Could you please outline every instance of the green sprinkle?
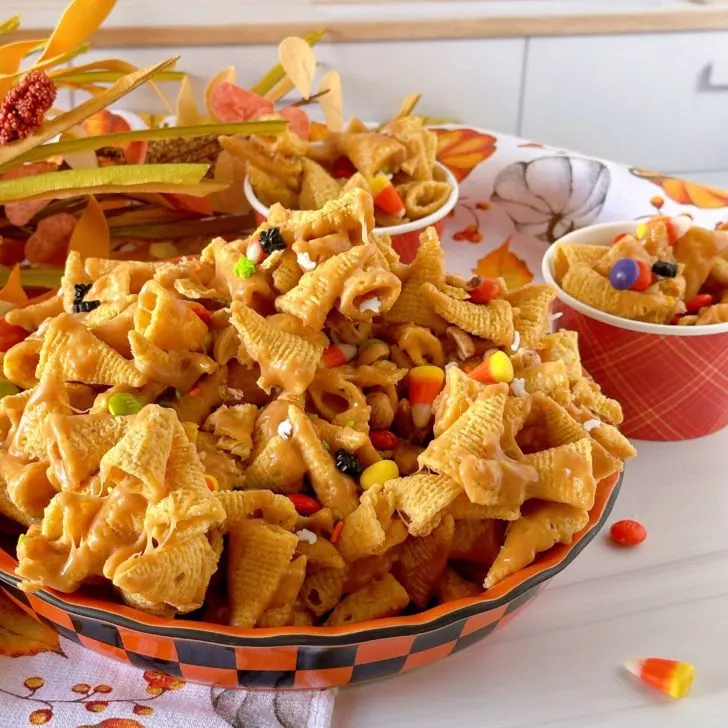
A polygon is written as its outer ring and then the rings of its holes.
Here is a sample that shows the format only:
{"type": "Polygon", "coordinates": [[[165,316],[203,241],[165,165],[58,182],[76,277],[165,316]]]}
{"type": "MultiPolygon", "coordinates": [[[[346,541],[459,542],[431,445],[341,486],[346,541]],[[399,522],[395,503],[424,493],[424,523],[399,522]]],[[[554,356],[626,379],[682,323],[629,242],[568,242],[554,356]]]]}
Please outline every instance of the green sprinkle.
{"type": "Polygon", "coordinates": [[[233,268],[233,272],[236,277],[247,279],[251,277],[255,272],[256,268],[255,263],[243,255],[235,264],[233,268]]]}
{"type": "Polygon", "coordinates": [[[350,428],[354,428],[356,423],[355,422],[354,420],[349,420],[346,422],[346,426],[350,428]]]}
{"type": "Polygon", "coordinates": [[[110,413],[115,416],[132,415],[137,413],[143,408],[145,403],[142,398],[130,393],[119,392],[112,395],[108,401],[108,408],[110,413]]]}
{"type": "Polygon", "coordinates": [[[322,441],[323,447],[328,451],[330,450],[330,446],[328,442],[324,441],[322,441]]]}
{"type": "Polygon", "coordinates": [[[6,379],[0,377],[0,399],[4,398],[4,397],[18,394],[21,390],[15,385],[6,379]]]}

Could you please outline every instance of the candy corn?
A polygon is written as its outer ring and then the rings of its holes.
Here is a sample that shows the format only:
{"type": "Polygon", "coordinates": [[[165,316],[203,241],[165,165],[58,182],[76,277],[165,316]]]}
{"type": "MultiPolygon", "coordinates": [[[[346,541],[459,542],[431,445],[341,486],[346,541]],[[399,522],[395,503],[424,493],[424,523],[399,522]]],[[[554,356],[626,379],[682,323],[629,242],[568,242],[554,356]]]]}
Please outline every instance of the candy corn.
{"type": "Polygon", "coordinates": [[[684,698],[689,692],[693,682],[695,669],[692,664],[664,658],[634,658],[624,663],[625,668],[643,682],[675,699],[684,698]]]}
{"type": "Polygon", "coordinates": [[[495,351],[491,356],[469,372],[469,375],[475,380],[485,384],[500,383],[500,382],[511,383],[514,378],[514,372],[512,363],[508,356],[502,351],[495,351]]]}
{"type": "Polygon", "coordinates": [[[445,374],[442,368],[428,365],[414,367],[409,373],[409,396],[413,421],[416,427],[424,427],[428,424],[432,411],[432,404],[442,388],[445,374]]]}
{"type": "Polygon", "coordinates": [[[384,212],[396,217],[404,217],[405,213],[404,205],[397,191],[387,176],[383,174],[378,174],[372,179],[370,184],[374,201],[374,205],[384,212]]]}
{"type": "Polygon", "coordinates": [[[347,363],[353,359],[358,352],[357,346],[348,344],[330,344],[324,351],[322,358],[323,365],[327,368],[337,367],[347,363]]]}

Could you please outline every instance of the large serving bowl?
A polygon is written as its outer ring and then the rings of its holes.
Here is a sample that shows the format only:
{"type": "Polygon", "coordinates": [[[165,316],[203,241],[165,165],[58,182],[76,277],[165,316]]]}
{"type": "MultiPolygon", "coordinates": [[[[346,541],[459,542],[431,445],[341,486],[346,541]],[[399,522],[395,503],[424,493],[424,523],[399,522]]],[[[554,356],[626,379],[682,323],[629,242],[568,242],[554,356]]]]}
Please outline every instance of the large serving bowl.
{"type": "MultiPolygon", "coordinates": [[[[387,234],[391,236],[393,246],[404,263],[409,263],[414,259],[419,243],[419,236],[427,227],[434,226],[438,234],[442,236],[446,219],[457,203],[459,195],[459,184],[452,172],[444,165],[439,162],[435,162],[434,169],[434,180],[447,182],[451,187],[451,193],[443,206],[433,213],[420,219],[391,226],[374,228],[373,232],[379,234],[387,234]]],[[[244,181],[244,194],[254,211],[257,222],[263,222],[267,219],[270,209],[257,197],[247,175],[244,181]]]]}
{"type": "Polygon", "coordinates": [[[340,627],[293,627],[250,630],[187,619],[173,620],[152,616],[112,600],[110,596],[82,590],[68,595],[49,589],[27,595],[18,588],[12,542],[0,551],[0,589],[24,609],[32,613],[67,638],[101,654],[141,667],[194,681],[228,687],[309,689],[342,686],[395,675],[429,664],[476,643],[502,627],[533,598],[549,580],[568,566],[597,534],[606,521],[619,492],[622,476],[614,475],[599,483],[589,522],[569,546],[559,545],[539,556],[533,564],[508,577],[484,594],[444,604],[415,614],[340,627]]]}
{"type": "Polygon", "coordinates": [[[632,438],[663,441],[678,441],[707,435],[728,425],[728,323],[698,326],[681,326],[647,323],[625,319],[598,310],[574,298],[559,287],[554,276],[554,266],[559,246],[563,244],[609,245],[618,233],[635,233],[638,222],[628,221],[593,225],[567,234],[548,249],[542,264],[543,279],[558,288],[558,300],[553,307],[564,314],[557,325],[578,332],[582,364],[599,384],[606,395],[619,401],[624,411],[623,433],[632,438]]]}

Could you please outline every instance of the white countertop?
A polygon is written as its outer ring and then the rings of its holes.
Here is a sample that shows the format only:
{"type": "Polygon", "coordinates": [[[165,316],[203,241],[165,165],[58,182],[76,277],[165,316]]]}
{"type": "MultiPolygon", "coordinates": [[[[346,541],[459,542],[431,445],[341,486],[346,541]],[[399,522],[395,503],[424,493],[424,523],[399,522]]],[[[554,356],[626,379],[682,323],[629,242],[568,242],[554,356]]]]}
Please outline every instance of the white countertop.
{"type": "Polygon", "coordinates": [[[575,562],[556,578],[504,629],[459,654],[406,675],[338,692],[332,728],[438,727],[473,726],[480,728],[654,728],[725,728],[728,721],[728,430],[724,430],[707,438],[679,443],[636,442],[640,456],[628,465],[622,490],[608,524],[575,562]],[[691,695],[680,701],[671,701],[642,686],[619,667],[624,660],[634,656],[670,657],[695,663],[697,674],[691,695]],[[648,528],[648,539],[638,548],[621,549],[611,546],[606,532],[610,523],[629,516],[639,520],[648,528]]]}

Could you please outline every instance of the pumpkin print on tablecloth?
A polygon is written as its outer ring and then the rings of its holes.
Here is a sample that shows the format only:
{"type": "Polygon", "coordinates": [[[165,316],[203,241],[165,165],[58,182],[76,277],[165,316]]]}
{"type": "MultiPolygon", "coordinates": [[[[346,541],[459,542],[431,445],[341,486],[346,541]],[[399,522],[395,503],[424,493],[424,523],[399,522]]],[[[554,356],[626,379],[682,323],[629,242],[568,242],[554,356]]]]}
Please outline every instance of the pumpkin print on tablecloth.
{"type": "Polygon", "coordinates": [[[499,172],[494,182],[494,193],[490,201],[502,207],[513,222],[519,232],[533,236],[550,243],[572,230],[583,227],[595,221],[604,205],[612,178],[607,166],[596,160],[580,157],[556,156],[546,156],[527,162],[519,162],[509,165],[499,172]]]}

